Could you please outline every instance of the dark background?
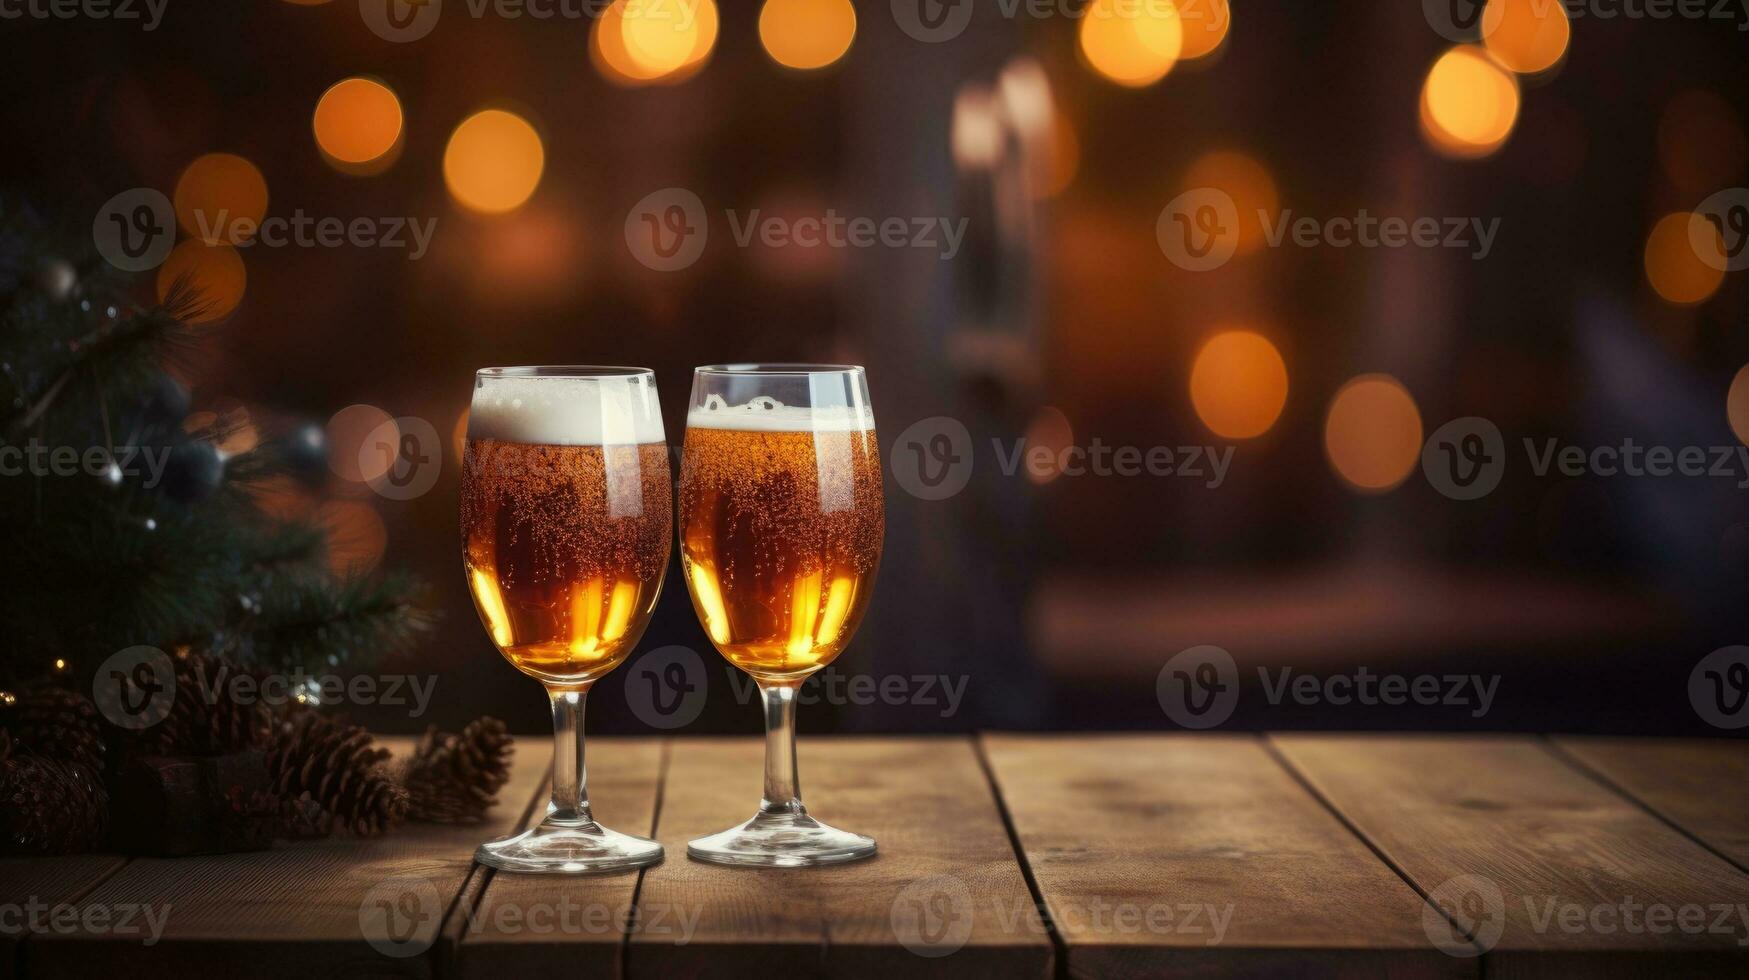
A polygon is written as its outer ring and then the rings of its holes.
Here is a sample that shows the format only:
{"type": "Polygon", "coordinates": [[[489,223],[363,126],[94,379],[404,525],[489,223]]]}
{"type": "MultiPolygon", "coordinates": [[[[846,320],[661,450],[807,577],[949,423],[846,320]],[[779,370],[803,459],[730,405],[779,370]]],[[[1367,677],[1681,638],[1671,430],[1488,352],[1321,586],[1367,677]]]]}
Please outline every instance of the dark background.
{"type": "MultiPolygon", "coordinates": [[[[1416,127],[1422,76],[1449,43],[1430,28],[1419,4],[1238,2],[1222,49],[1138,90],[1111,85],[1077,57],[1073,18],[1006,18],[984,3],[960,38],[926,45],[900,32],[886,2],[859,3],[855,43],[838,63],[811,73],[781,68],[760,48],[756,4],[725,1],[710,63],[681,85],[621,88],[590,65],[587,20],[475,19],[451,10],[427,39],[394,45],[368,31],[354,2],[170,2],[159,30],[88,20],[0,21],[0,179],[82,223],[111,194],[142,185],[169,191],[190,159],[218,150],[248,157],[267,177],[271,215],[436,217],[430,255],[366,248],[248,248],[248,291],[193,375],[196,410],[246,403],[264,420],[324,419],[350,403],[426,419],[449,441],[479,366],[550,363],[640,364],[655,368],[675,445],[693,364],[824,359],[866,364],[885,452],[913,421],[943,415],[964,421],[978,450],[970,486],[945,502],[914,499],[888,473],[888,540],[873,608],[837,672],[965,678],[965,704],[816,704],[801,713],[803,730],[1169,727],[1154,686],[1168,657],[1202,643],[1230,650],[1248,681],[1230,727],[1497,729],[1717,734],[1688,703],[1687,677],[1703,654],[1749,637],[1749,507],[1733,479],[1535,476],[1521,443],[1735,445],[1725,393],[1749,355],[1749,288],[1733,273],[1705,302],[1681,307],[1659,298],[1641,264],[1656,219],[1746,181],[1741,123],[1749,107],[1749,41],[1742,21],[1577,18],[1561,65],[1525,80],[1515,131],[1499,151],[1468,162],[1438,155],[1416,127]],[[1194,160],[1213,149],[1239,149],[1266,165],[1283,208],[1314,215],[1498,216],[1501,232],[1486,261],[1447,249],[1265,248],[1207,274],[1181,271],[1161,254],[1154,223],[1194,160]],[[1240,442],[1225,485],[1161,477],[1059,477],[1044,483],[1000,473],[989,442],[1070,429],[1077,444],[1227,445],[1200,422],[1186,389],[1193,357],[1208,335],[1238,325],[1271,338],[1290,373],[1286,408],[1266,434],[1240,442]],[[1447,500],[1416,470],[1388,493],[1355,492],[1324,454],[1324,414],[1344,381],[1388,371],[1414,395],[1425,433],[1458,416],[1487,416],[1504,432],[1510,462],[1498,490],[1473,503],[1447,500]],[[1079,163],[1059,194],[1019,198],[951,152],[955,97],[989,84],[1018,56],[1041,64],[1079,163]],[[446,192],[440,159],[455,124],[491,105],[515,106],[543,135],[547,170],[529,203],[502,217],[470,216],[446,192]],[[850,215],[968,217],[970,241],[954,262],[914,249],[735,248],[722,210],[797,214],[829,207],[850,215]],[[1314,672],[1499,674],[1499,696],[1483,719],[1457,707],[1269,706],[1254,682],[1260,664],[1314,672]],[[392,86],[407,116],[399,159],[380,175],[351,177],[326,164],[311,135],[311,110],[330,84],[362,73],[392,86]],[[639,266],[621,236],[627,210],[652,190],[694,190],[714,215],[703,260],[675,274],[639,266]],[[1710,91],[1735,112],[1735,138],[1687,148],[1717,172],[1715,187],[1678,187],[1659,161],[1660,122],[1677,96],[1710,91]]],[[[438,675],[432,716],[367,711],[373,725],[409,730],[493,712],[525,731],[545,725],[540,690],[494,654],[459,575],[456,448],[433,491],[409,503],[384,500],[338,477],[301,505],[334,504],[342,556],[421,574],[443,619],[428,642],[377,669],[438,675]]],[[[642,650],[680,643],[703,655],[712,697],[688,732],[752,730],[757,711],[737,698],[692,611],[676,563],[642,650]]],[[[623,691],[636,656],[590,698],[592,732],[645,732],[623,691]]]]}

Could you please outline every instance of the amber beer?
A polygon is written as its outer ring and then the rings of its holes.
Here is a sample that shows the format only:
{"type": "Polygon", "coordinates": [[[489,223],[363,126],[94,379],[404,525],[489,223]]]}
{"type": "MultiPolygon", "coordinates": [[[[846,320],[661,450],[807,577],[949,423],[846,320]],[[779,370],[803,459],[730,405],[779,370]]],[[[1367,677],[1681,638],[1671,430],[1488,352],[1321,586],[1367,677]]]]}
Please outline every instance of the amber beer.
{"type": "Polygon", "coordinates": [[[689,417],[681,467],[680,508],[682,558],[696,610],[714,644],[727,659],[756,678],[768,681],[799,680],[831,663],[854,635],[869,601],[881,551],[884,528],[879,451],[871,418],[849,412],[817,414],[782,407],[765,412],[694,410],[689,417]]]}
{"type": "Polygon", "coordinates": [[[518,433],[513,411],[507,419],[476,403],[464,452],[461,521],[467,579],[483,623],[505,657],[520,670],[550,685],[583,687],[613,669],[631,652],[647,625],[657,599],[670,550],[672,509],[667,451],[658,433],[655,441],[631,444],[587,445],[526,442],[492,436],[518,433]]]}

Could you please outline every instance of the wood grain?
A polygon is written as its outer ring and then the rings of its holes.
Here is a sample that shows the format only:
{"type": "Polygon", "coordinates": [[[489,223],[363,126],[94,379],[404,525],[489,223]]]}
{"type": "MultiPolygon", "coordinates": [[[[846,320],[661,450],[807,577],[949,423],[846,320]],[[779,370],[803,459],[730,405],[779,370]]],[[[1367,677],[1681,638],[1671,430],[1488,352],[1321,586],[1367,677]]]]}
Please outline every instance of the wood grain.
{"type": "Polygon", "coordinates": [[[9,980],[22,974],[22,946],[31,933],[46,929],[59,928],[56,910],[80,897],[123,866],[127,859],[112,855],[78,855],[60,857],[0,859],[0,907],[4,908],[5,919],[0,922],[0,980],[9,980]]]}
{"type": "Polygon", "coordinates": [[[723,829],[752,815],[760,794],[762,748],[758,739],[716,738],[676,741],[671,751],[658,828],[670,858],[645,874],[639,900],[641,920],[653,928],[633,932],[625,961],[628,977],[779,975],[893,976],[1049,977],[1053,950],[1006,833],[995,799],[970,740],[958,738],[808,738],[800,740],[799,768],[803,797],[814,816],[833,825],[876,837],[880,852],[872,859],[843,865],[802,869],[732,868],[690,860],[685,851],[687,840],[723,829]]]}
{"type": "Polygon", "coordinates": [[[1537,739],[1525,737],[1278,735],[1270,737],[1286,759],[1393,863],[1467,927],[1485,949],[1487,976],[1739,975],[1749,966],[1739,942],[1749,939],[1738,903],[1749,902],[1749,877],[1555,756],[1537,739]],[[1649,929],[1642,910],[1648,905],[1669,906],[1671,920],[1649,929]],[[1705,920],[1699,931],[1681,931],[1676,918],[1687,908],[1705,920]]]}
{"type": "Polygon", "coordinates": [[[1739,869],[1749,869],[1749,740],[1641,739],[1560,736],[1552,739],[1556,746],[1584,766],[1735,863],[1739,869]]]}
{"type": "MultiPolygon", "coordinates": [[[[501,873],[482,868],[446,926],[446,948],[455,968],[447,974],[468,979],[513,976],[619,976],[627,915],[631,910],[640,876],[638,872],[599,876],[552,876],[501,873]]],[[[597,819],[610,828],[648,837],[654,830],[664,748],[659,739],[590,738],[586,747],[590,801],[597,819]]],[[[535,823],[546,813],[545,799],[537,799],[526,823],[535,823]]],[[[676,853],[671,847],[666,860],[685,860],[683,847],[676,853]]]]}
{"type": "Polygon", "coordinates": [[[1421,926],[1422,899],[1290,776],[1254,736],[1171,735],[1073,737],[992,735],[983,738],[984,749],[1037,884],[1066,948],[1072,976],[1133,977],[1172,975],[1474,976],[1474,965],[1443,955],[1428,944],[1421,926]]]}
{"type": "MultiPolygon", "coordinates": [[[[358,974],[423,977],[433,974],[430,952],[449,907],[472,870],[471,852],[480,841],[518,827],[550,761],[550,746],[539,739],[518,739],[511,779],[484,825],[455,826],[411,824],[381,839],[340,838],[280,845],[266,852],[172,859],[133,859],[75,904],[81,907],[114,910],[147,907],[164,916],[162,940],[146,946],[139,937],[94,930],[33,937],[24,947],[26,969],[31,977],[185,977],[203,972],[271,978],[358,974]],[[388,927],[364,919],[378,900],[387,900],[402,913],[388,927]],[[368,932],[397,954],[388,956],[367,942],[368,932]],[[395,928],[405,928],[406,943],[394,944],[395,928]]],[[[400,758],[412,750],[412,739],[384,739],[400,758]]]]}

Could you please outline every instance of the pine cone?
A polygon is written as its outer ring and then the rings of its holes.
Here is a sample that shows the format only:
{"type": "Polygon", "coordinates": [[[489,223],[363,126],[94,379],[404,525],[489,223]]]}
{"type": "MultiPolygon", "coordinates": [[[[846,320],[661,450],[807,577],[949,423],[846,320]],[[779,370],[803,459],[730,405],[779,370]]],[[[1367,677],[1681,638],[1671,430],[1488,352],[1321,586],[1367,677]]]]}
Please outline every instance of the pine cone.
{"type": "Polygon", "coordinates": [[[220,755],[267,745],[271,730],[272,710],[257,697],[244,704],[233,699],[231,685],[236,678],[250,673],[245,667],[225,657],[190,654],[175,660],[176,695],[170,713],[158,724],[142,734],[147,750],[161,755],[220,755]]]}
{"type": "Polygon", "coordinates": [[[485,716],[468,725],[459,736],[438,732],[435,726],[429,729],[406,769],[403,780],[409,796],[409,818],[440,823],[470,823],[482,820],[487,810],[498,802],[494,795],[508,781],[513,742],[501,720],[485,716]]]}
{"type": "Polygon", "coordinates": [[[107,794],[97,774],[80,763],[16,753],[8,739],[0,739],[8,744],[0,747],[0,852],[19,854],[68,854],[93,850],[103,843],[107,826],[107,794]]]}
{"type": "Polygon", "coordinates": [[[373,746],[370,734],[360,727],[336,722],[313,712],[296,718],[285,726],[268,751],[268,767],[274,790],[281,800],[296,800],[306,793],[332,815],[339,827],[361,836],[381,834],[406,817],[407,795],[381,766],[390,752],[373,746]]]}
{"type": "Polygon", "coordinates": [[[51,686],[43,686],[24,692],[13,712],[12,725],[19,748],[41,757],[79,763],[94,775],[102,772],[106,749],[102,719],[95,705],[82,693],[51,686]]]}

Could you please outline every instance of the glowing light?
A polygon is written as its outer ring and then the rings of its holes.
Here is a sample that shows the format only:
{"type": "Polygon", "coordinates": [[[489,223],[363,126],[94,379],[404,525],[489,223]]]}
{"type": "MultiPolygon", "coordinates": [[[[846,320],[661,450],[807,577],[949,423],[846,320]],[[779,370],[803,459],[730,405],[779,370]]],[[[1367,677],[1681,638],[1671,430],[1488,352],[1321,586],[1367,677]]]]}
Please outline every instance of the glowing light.
{"type": "Polygon", "coordinates": [[[1231,20],[1228,0],[1204,0],[1187,5],[1181,14],[1183,22],[1183,43],[1179,56],[1183,60],[1197,59],[1214,52],[1222,45],[1229,33],[1231,20]]]}
{"type": "Polygon", "coordinates": [[[1714,92],[1692,89],[1678,95],[1665,108],[1658,127],[1659,160],[1665,175],[1678,190],[1698,198],[1732,185],[1749,161],[1749,141],[1732,106],[1714,92]]]}
{"type": "Polygon", "coordinates": [[[68,669],[68,662],[62,658],[56,658],[54,662],[54,669],[58,671],[64,671],[68,669]]]}
{"type": "Polygon", "coordinates": [[[179,225],[187,235],[211,242],[236,243],[251,237],[266,211],[268,196],[266,181],[256,166],[243,157],[226,153],[213,153],[198,157],[185,168],[179,178],[174,193],[174,205],[179,225]]]}
{"type": "Polygon", "coordinates": [[[1380,373],[1354,377],[1338,391],[1329,408],[1324,433],[1326,455],[1338,475],[1355,489],[1369,493],[1385,492],[1401,483],[1419,463],[1424,435],[1420,415],[1413,397],[1395,378],[1380,373]]]}
{"type": "MultiPolygon", "coordinates": [[[[1722,269],[1706,262],[1696,251],[1691,236],[1693,215],[1686,211],[1665,215],[1655,225],[1648,238],[1644,252],[1644,265],[1647,279],[1657,293],[1668,302],[1679,305],[1693,305],[1708,299],[1719,288],[1724,276],[1722,269]]],[[[1724,252],[1724,241],[1714,230],[1714,238],[1720,257],[1724,252]]]]}
{"type": "Polygon", "coordinates": [[[243,260],[235,248],[227,244],[207,242],[198,238],[190,238],[177,245],[159,269],[156,284],[160,301],[166,301],[179,282],[193,289],[197,298],[195,309],[189,318],[191,322],[204,323],[221,319],[233,311],[241,301],[246,290],[247,276],[243,260]]]}
{"type": "Polygon", "coordinates": [[[1541,72],[1556,64],[1564,55],[1569,44],[1570,27],[1565,6],[1556,0],[1488,0],[1482,14],[1481,31],[1486,48],[1501,65],[1520,74],[1541,72]]]}
{"type": "Polygon", "coordinates": [[[1030,454],[1034,448],[1042,449],[1039,462],[1029,459],[1024,471],[1031,482],[1041,485],[1050,483],[1059,476],[1058,461],[1063,459],[1064,451],[1073,445],[1073,428],[1065,413],[1051,405],[1039,409],[1029,424],[1026,433],[1026,445],[1030,454]]]}
{"type": "Polygon", "coordinates": [[[615,55],[622,53],[631,67],[628,77],[637,80],[679,80],[672,77],[682,72],[687,78],[708,57],[714,45],[718,28],[717,11],[713,0],[691,0],[677,4],[669,0],[617,0],[619,12],[615,19],[620,42],[615,49],[615,55]]]}
{"type": "Polygon", "coordinates": [[[990,87],[968,82],[955,95],[950,128],[950,144],[955,163],[962,169],[989,169],[997,163],[1003,151],[1005,133],[998,103],[990,87]]]}
{"type": "Polygon", "coordinates": [[[1222,150],[1206,153],[1193,162],[1181,183],[1182,191],[1210,187],[1223,191],[1233,201],[1239,220],[1235,254],[1244,255],[1261,248],[1267,241],[1266,227],[1275,220],[1279,207],[1278,191],[1273,177],[1262,163],[1242,152],[1222,150]]]}
{"type": "Polygon", "coordinates": [[[1168,0],[1136,4],[1130,0],[1094,0],[1082,13],[1079,31],[1079,49],[1088,65],[1109,80],[1128,87],[1140,87],[1152,84],[1167,74],[1178,61],[1184,45],[1184,25],[1177,8],[1168,0]]]}
{"type": "Polygon", "coordinates": [[[1727,415],[1731,428],[1741,442],[1749,446],[1749,365],[1745,365],[1736,374],[1729,388],[1726,401],[1727,415]]]}
{"type": "Polygon", "coordinates": [[[383,424],[392,422],[392,417],[380,408],[366,404],[354,404],[341,409],[332,416],[326,426],[329,468],[338,476],[351,482],[368,482],[382,477],[392,464],[392,460],[385,457],[379,460],[374,453],[367,456],[363,452],[367,439],[383,424]]]}
{"type": "Polygon", "coordinates": [[[338,575],[347,576],[371,570],[380,562],[387,545],[387,530],[380,516],[370,504],[355,501],[335,500],[322,504],[317,517],[325,529],[328,540],[328,560],[331,570],[338,575]]]}
{"type": "Polygon", "coordinates": [[[850,0],[766,0],[760,12],[758,28],[762,45],[773,60],[786,67],[804,70],[818,69],[836,62],[847,52],[853,41],[857,26],[855,10],[850,0]]]}
{"type": "Polygon", "coordinates": [[[1218,333],[1205,343],[1194,359],[1190,380],[1190,398],[1199,417],[1214,434],[1233,439],[1253,438],[1266,432],[1278,419],[1286,402],[1289,381],[1285,364],[1275,345],[1259,334],[1241,329],[1218,333]]]}
{"type": "Polygon", "coordinates": [[[1519,91],[1514,77],[1475,46],[1460,46],[1447,51],[1430,67],[1421,92],[1420,115],[1423,134],[1435,148],[1446,155],[1459,158],[1474,158],[1489,155],[1504,143],[1513,129],[1519,109],[1519,91]]]}
{"type": "Polygon", "coordinates": [[[463,121],[452,134],[445,152],[443,164],[445,180],[452,196],[464,207],[485,214],[502,214],[516,209],[526,202],[539,185],[544,168],[544,150],[540,136],[531,124],[518,115],[504,110],[488,109],[477,113],[463,121]]]}
{"type": "Polygon", "coordinates": [[[472,569],[471,574],[474,595],[482,618],[497,645],[502,648],[510,646],[514,637],[506,607],[503,602],[495,577],[480,569],[472,569]]]}
{"type": "Polygon", "coordinates": [[[328,161],[338,169],[354,173],[377,173],[392,161],[394,151],[398,150],[403,130],[403,109],[394,92],[382,83],[368,78],[356,77],[343,80],[330,87],[319,99],[312,118],[312,127],[318,146],[328,161]]]}

